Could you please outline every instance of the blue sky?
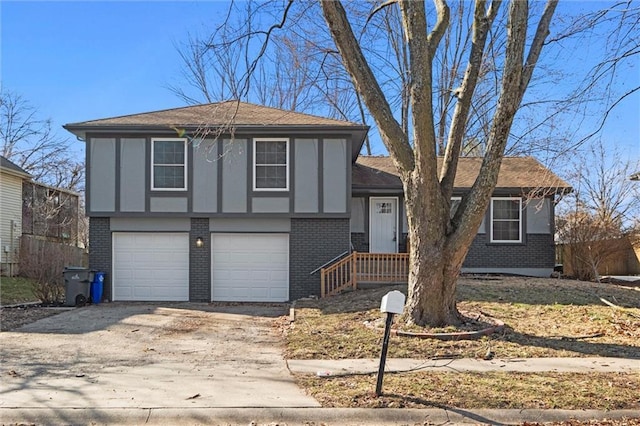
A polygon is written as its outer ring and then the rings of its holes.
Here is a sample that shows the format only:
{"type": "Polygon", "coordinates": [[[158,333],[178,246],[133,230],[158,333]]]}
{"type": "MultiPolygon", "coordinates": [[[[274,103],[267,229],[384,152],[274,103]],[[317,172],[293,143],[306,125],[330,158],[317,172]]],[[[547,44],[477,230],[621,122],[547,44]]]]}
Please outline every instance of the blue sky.
{"type": "MultiPolygon", "coordinates": [[[[17,92],[39,109],[42,116],[51,118],[61,136],[67,136],[61,125],[67,123],[182,106],[183,102],[166,87],[179,81],[181,64],[175,46],[186,39],[188,32],[201,32],[219,22],[226,11],[227,3],[214,1],[202,2],[179,1],[143,2],[114,1],[110,2],[78,1],[63,2],[3,1],[0,5],[1,33],[1,78],[3,89],[17,92]]],[[[630,157],[640,158],[640,94],[636,93],[613,110],[604,132],[604,139],[615,140],[630,157]]],[[[640,81],[640,69],[636,68],[633,80],[640,81]]]]}

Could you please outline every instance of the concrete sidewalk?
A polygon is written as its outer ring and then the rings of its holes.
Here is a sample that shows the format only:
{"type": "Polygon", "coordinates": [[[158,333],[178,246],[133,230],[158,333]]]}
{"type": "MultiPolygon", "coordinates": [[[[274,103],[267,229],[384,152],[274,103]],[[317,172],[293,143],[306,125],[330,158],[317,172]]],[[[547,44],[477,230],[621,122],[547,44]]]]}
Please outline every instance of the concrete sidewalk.
{"type": "MultiPolygon", "coordinates": [[[[640,372],[640,359],[590,357],[588,358],[540,358],[496,359],[486,361],[481,359],[446,359],[434,360],[391,358],[386,360],[385,372],[433,371],[472,372],[502,371],[531,373],[536,372],[625,372],[629,373],[640,372]]],[[[313,374],[324,376],[373,373],[377,373],[379,365],[379,359],[345,359],[343,360],[288,360],[287,364],[290,371],[294,373],[313,374]]]]}
{"type": "Polygon", "coordinates": [[[112,409],[96,408],[74,409],[8,409],[0,408],[0,420],[3,424],[26,423],[39,425],[50,424],[133,425],[258,425],[348,425],[410,425],[421,424],[456,425],[480,424],[499,425],[512,425],[527,422],[546,422],[576,420],[636,418],[640,415],[636,410],[615,410],[606,412],[595,410],[520,410],[516,409],[506,410],[485,409],[467,410],[454,408],[444,409],[361,409],[339,408],[186,408],[112,409]]]}

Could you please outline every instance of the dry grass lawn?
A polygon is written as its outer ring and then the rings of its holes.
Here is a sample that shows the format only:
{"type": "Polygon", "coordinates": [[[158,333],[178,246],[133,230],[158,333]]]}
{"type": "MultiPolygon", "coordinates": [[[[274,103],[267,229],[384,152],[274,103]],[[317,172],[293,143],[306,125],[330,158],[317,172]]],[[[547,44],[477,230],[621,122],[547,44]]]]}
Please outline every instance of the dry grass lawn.
{"type": "Polygon", "coordinates": [[[384,378],[382,397],[375,397],[376,375],[321,378],[313,376],[297,375],[295,380],[325,407],[394,408],[439,408],[456,407],[466,409],[490,408],[499,409],[598,409],[602,410],[625,409],[640,409],[640,377],[636,374],[591,373],[587,374],[569,373],[510,373],[500,372],[488,373],[421,372],[406,374],[387,374],[384,378]]]}
{"type": "MultiPolygon", "coordinates": [[[[426,358],[455,357],[483,358],[489,350],[498,358],[547,357],[586,357],[590,356],[634,358],[640,360],[640,292],[638,288],[564,280],[510,277],[487,277],[480,279],[460,278],[458,290],[460,310],[483,313],[505,322],[505,331],[477,340],[445,341],[399,337],[391,337],[388,357],[426,358]],[[616,304],[619,308],[606,304],[603,300],[616,304]]],[[[325,407],[356,407],[365,408],[388,407],[428,408],[432,407],[546,409],[640,409],[640,373],[512,373],[503,372],[481,373],[429,372],[427,371],[385,375],[382,397],[375,397],[376,375],[349,375],[338,377],[318,377],[311,375],[296,375],[296,382],[325,407]]],[[[286,356],[291,359],[379,358],[382,332],[365,326],[364,321],[379,321],[382,315],[379,311],[380,298],[392,289],[406,290],[406,285],[359,291],[320,300],[297,302],[295,323],[282,325],[286,342],[286,356]]],[[[638,424],[635,420],[625,421],[616,424],[638,424]]]]}
{"type": "MultiPolygon", "coordinates": [[[[498,358],[545,357],[584,357],[591,356],[640,358],[640,291],[633,287],[566,280],[514,277],[485,277],[480,279],[460,278],[458,286],[459,310],[481,312],[505,322],[505,331],[477,340],[445,341],[399,337],[391,337],[388,357],[419,358],[461,357],[482,358],[489,350],[498,358]],[[606,305],[601,298],[623,308],[619,309],[606,305]]],[[[323,299],[296,303],[296,321],[285,328],[286,342],[286,356],[291,359],[378,358],[382,335],[380,331],[365,327],[363,322],[379,320],[384,315],[379,312],[380,298],[394,288],[406,292],[406,285],[368,290],[361,290],[323,299]]]]}

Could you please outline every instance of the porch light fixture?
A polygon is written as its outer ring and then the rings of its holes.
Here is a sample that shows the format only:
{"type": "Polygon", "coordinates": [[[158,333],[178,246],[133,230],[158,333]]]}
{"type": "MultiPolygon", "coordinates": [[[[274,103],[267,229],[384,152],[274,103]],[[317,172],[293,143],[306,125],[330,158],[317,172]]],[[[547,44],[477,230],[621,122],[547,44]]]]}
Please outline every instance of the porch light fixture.
{"type": "Polygon", "coordinates": [[[197,248],[201,248],[204,247],[204,241],[202,237],[197,237],[195,244],[197,248]]]}

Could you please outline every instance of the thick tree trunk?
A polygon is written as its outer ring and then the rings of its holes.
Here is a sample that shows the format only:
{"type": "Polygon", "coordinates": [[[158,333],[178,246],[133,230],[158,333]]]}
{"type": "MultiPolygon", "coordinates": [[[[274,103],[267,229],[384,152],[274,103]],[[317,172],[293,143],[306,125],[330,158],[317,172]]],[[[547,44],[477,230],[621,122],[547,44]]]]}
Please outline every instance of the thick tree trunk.
{"type": "Polygon", "coordinates": [[[410,232],[409,236],[410,252],[410,269],[408,285],[408,298],[403,319],[407,322],[418,325],[440,326],[460,323],[460,316],[456,307],[456,285],[461,266],[467,251],[465,246],[452,247],[452,241],[449,236],[451,226],[449,218],[450,202],[443,196],[425,197],[421,187],[425,185],[422,180],[412,180],[405,187],[407,215],[410,232]]]}

